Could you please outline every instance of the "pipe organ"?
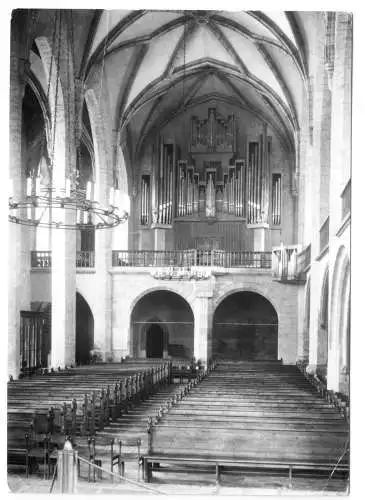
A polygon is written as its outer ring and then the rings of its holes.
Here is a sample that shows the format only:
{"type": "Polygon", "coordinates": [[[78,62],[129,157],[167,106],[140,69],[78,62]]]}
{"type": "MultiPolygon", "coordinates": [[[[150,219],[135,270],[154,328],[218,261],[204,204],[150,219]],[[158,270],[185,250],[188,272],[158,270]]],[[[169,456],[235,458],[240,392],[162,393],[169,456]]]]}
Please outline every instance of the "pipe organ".
{"type": "Polygon", "coordinates": [[[177,204],[176,217],[182,217],[192,215],[197,215],[199,210],[199,174],[194,172],[194,166],[190,165],[187,165],[187,161],[183,160],[177,162],[177,184],[176,188],[177,200],[177,204]]]}
{"type": "Polygon", "coordinates": [[[272,225],[281,225],[281,174],[273,174],[272,179],[272,225]]]}
{"type": "Polygon", "coordinates": [[[236,147],[236,123],[233,114],[225,119],[217,115],[215,108],[209,108],[207,119],[198,119],[195,115],[191,119],[191,134],[187,159],[180,159],[180,147],[173,141],[166,143],[160,139],[156,161],[151,173],[141,172],[140,217],[140,225],[157,227],[166,226],[171,227],[175,222],[207,220],[211,224],[217,221],[244,221],[251,226],[266,224],[268,220],[269,205],[272,213],[271,224],[276,225],[281,224],[281,175],[271,173],[271,138],[267,134],[267,125],[263,126],[262,133],[258,133],[254,139],[247,142],[246,148],[240,147],[244,157],[239,157],[236,147]]]}
{"type": "Polygon", "coordinates": [[[226,119],[217,115],[215,108],[208,108],[208,118],[202,120],[193,115],[191,122],[191,153],[208,152],[224,152],[231,153],[236,150],[236,129],[235,116],[231,115],[226,119]]]}
{"type": "Polygon", "coordinates": [[[256,224],[267,223],[268,211],[268,181],[269,177],[268,154],[268,143],[266,133],[260,135],[259,142],[250,142],[248,149],[248,162],[247,179],[246,183],[247,187],[247,224],[256,224]]]}
{"type": "Polygon", "coordinates": [[[142,175],[141,190],[141,201],[140,224],[142,225],[149,225],[150,201],[150,175],[142,175]]]}
{"type": "Polygon", "coordinates": [[[173,185],[175,152],[174,145],[170,144],[162,144],[161,145],[158,181],[157,195],[158,199],[157,204],[157,223],[163,225],[171,225],[173,216],[173,185]]]}

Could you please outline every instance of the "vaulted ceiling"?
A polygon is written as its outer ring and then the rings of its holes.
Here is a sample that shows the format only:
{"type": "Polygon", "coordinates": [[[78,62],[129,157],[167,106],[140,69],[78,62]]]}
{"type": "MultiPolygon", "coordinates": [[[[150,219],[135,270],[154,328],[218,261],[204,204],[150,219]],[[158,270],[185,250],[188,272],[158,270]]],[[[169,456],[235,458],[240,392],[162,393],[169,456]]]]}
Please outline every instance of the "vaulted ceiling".
{"type": "Polygon", "coordinates": [[[79,76],[91,84],[98,78],[102,78],[108,93],[109,107],[113,116],[114,128],[134,132],[133,151],[137,152],[151,132],[160,129],[185,109],[212,99],[247,109],[269,123],[277,132],[290,149],[294,147],[294,132],[298,129],[303,109],[303,98],[307,76],[307,46],[301,18],[307,13],[262,12],[186,11],[117,10],[111,11],[94,11],[92,17],[89,10],[87,16],[80,11],[74,11],[75,37],[81,44],[76,42],[79,76]]]}

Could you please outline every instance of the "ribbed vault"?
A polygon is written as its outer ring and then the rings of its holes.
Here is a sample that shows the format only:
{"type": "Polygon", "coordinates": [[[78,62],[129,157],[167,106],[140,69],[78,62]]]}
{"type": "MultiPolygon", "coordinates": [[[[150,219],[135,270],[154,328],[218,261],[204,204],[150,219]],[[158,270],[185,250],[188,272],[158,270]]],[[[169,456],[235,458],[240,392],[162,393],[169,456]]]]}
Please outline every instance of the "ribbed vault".
{"type": "MultiPolygon", "coordinates": [[[[270,125],[288,151],[295,152],[295,137],[302,119],[307,76],[308,41],[300,13],[248,11],[244,12],[204,11],[158,11],[146,10],[82,11],[74,10],[73,15],[74,33],[78,43],[75,65],[77,76],[84,80],[86,88],[102,89],[107,97],[112,129],[121,132],[122,143],[126,143],[132,160],[137,158],[147,138],[177,117],[183,110],[211,100],[229,103],[239,108],[248,110],[270,125]]],[[[32,53],[32,67],[39,65],[36,54],[32,53]]]]}

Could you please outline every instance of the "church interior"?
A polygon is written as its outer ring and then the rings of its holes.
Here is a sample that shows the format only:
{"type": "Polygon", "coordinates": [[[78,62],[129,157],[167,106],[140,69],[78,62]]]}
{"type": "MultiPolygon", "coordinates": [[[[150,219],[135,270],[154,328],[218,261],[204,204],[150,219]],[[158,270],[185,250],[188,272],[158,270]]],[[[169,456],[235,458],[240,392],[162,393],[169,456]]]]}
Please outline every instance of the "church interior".
{"type": "Polygon", "coordinates": [[[346,490],[349,476],[351,147],[353,18],[346,12],[287,12],[191,10],[85,10],[17,9],[11,15],[10,68],[8,274],[8,474],[16,470],[24,484],[36,478],[37,487],[70,492],[73,486],[86,493],[101,484],[164,492],[172,484],[184,487],[185,476],[198,485],[201,476],[218,485],[275,481],[294,487],[346,490]],[[77,453],[77,473],[68,462],[67,453],[77,453]]]}

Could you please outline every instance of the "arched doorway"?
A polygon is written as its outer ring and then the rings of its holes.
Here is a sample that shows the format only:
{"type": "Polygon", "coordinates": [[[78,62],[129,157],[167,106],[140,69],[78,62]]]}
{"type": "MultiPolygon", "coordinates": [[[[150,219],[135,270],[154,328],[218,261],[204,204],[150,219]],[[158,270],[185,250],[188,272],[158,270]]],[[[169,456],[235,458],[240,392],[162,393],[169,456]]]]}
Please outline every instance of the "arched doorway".
{"type": "Polygon", "coordinates": [[[322,288],[321,301],[319,322],[318,335],[317,367],[317,373],[324,378],[328,377],[327,376],[328,346],[328,314],[329,292],[329,278],[328,267],[325,272],[323,284],[322,288]]]}
{"type": "Polygon", "coordinates": [[[81,294],[77,292],[76,297],[76,364],[88,364],[90,361],[90,352],[94,346],[94,319],[90,307],[81,294]]]}
{"type": "Polygon", "coordinates": [[[308,362],[309,358],[309,348],[310,326],[310,317],[311,313],[310,308],[311,284],[310,276],[307,282],[305,294],[305,306],[304,313],[303,330],[303,334],[302,355],[304,360],[308,362]]]}
{"type": "Polygon", "coordinates": [[[185,299],[179,295],[173,292],[165,290],[156,290],[146,294],[135,304],[131,316],[131,341],[132,353],[134,357],[165,357],[191,359],[194,353],[194,319],[192,309],[185,299]]]}
{"type": "Polygon", "coordinates": [[[217,359],[244,360],[276,360],[278,349],[278,317],[276,311],[269,301],[258,293],[244,291],[234,293],[225,298],[217,308],[214,315],[213,324],[213,342],[212,347],[213,357],[217,359]]]}
{"type": "Polygon", "coordinates": [[[345,247],[341,246],[337,253],[330,290],[331,306],[329,318],[328,366],[328,388],[337,392],[342,392],[348,394],[349,390],[350,353],[350,262],[345,247]]]}
{"type": "Polygon", "coordinates": [[[146,358],[162,358],[164,353],[164,333],[162,327],[157,323],[152,323],[148,328],[146,332],[146,358]]]}

